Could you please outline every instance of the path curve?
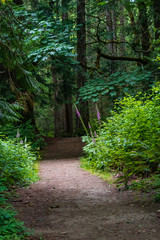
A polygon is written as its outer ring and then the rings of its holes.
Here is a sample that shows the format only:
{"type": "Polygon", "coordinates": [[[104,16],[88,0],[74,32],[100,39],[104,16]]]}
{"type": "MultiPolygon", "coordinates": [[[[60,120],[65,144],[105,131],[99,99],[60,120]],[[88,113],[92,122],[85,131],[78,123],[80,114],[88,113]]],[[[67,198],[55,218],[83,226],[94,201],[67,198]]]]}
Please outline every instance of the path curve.
{"type": "MultiPolygon", "coordinates": [[[[98,177],[94,176],[80,168],[80,164],[78,159],[63,159],[59,160],[45,160],[40,163],[40,174],[41,180],[25,189],[19,190],[19,196],[17,200],[15,200],[14,205],[19,213],[19,218],[24,222],[27,227],[35,229],[35,234],[43,234],[43,239],[46,240],[127,240],[160,240],[160,218],[158,218],[157,211],[159,209],[159,205],[153,204],[147,199],[141,199],[131,192],[118,192],[116,188],[110,186],[104,181],[98,177]]],[[[37,236],[30,239],[39,239],[37,236]]]]}

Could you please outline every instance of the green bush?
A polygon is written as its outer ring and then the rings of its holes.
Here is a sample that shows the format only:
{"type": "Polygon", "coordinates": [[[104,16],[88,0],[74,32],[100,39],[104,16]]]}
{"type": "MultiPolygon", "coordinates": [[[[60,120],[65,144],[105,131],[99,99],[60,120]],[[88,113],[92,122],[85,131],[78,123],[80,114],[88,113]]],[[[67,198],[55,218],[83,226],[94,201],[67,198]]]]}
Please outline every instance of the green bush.
{"type": "Polygon", "coordinates": [[[36,129],[35,126],[32,125],[30,121],[26,121],[28,122],[21,124],[17,126],[16,124],[12,123],[11,123],[0,125],[1,129],[1,133],[5,135],[6,136],[11,139],[15,139],[17,134],[17,131],[19,131],[20,135],[20,140],[26,141],[24,140],[27,139],[27,142],[31,145],[32,149],[37,150],[38,150],[44,146],[45,144],[44,140],[41,136],[41,134],[38,134],[36,129]]]}
{"type": "Polygon", "coordinates": [[[4,184],[2,180],[0,180],[0,239],[3,240],[12,240],[10,239],[18,240],[25,239],[28,235],[29,234],[26,229],[23,225],[24,224],[15,218],[15,217],[17,213],[15,211],[12,206],[8,203],[7,204],[7,200],[5,197],[5,191],[8,189],[2,184],[4,184]]]}
{"type": "Polygon", "coordinates": [[[21,144],[22,143],[15,143],[14,141],[10,140],[4,140],[0,139],[0,179],[4,179],[5,181],[5,185],[7,186],[21,184],[21,185],[28,184],[36,180],[37,178],[37,171],[35,167],[36,156],[31,151],[30,146],[21,144]]]}
{"type": "Polygon", "coordinates": [[[3,240],[8,240],[12,239],[16,240],[25,239],[25,238],[28,234],[27,235],[26,229],[23,225],[23,222],[21,222],[15,218],[16,214],[17,214],[12,207],[12,206],[8,205],[10,206],[8,206],[4,208],[0,208],[1,213],[0,214],[0,239],[3,240]]]}
{"type": "Polygon", "coordinates": [[[8,140],[0,139],[0,240],[9,240],[13,239],[16,240],[27,239],[28,234],[22,222],[15,218],[16,214],[17,214],[11,205],[7,201],[6,197],[7,189],[13,186],[19,185],[23,186],[31,183],[38,179],[37,175],[37,171],[35,167],[36,156],[33,154],[29,145],[16,142],[12,140],[8,140]]]}
{"type": "Polygon", "coordinates": [[[144,179],[136,180],[131,181],[131,185],[130,183],[129,188],[130,189],[136,190],[144,192],[151,193],[152,197],[154,197],[154,201],[160,203],[160,174],[154,174],[154,175],[144,179]]]}
{"type": "Polygon", "coordinates": [[[84,148],[89,166],[106,171],[114,170],[122,173],[121,179],[126,183],[133,177],[148,177],[151,173],[158,172],[158,166],[160,163],[160,92],[160,85],[157,85],[153,90],[151,94],[142,98],[139,95],[135,97],[127,96],[116,104],[116,108],[111,117],[106,120],[100,127],[98,136],[95,143],[88,137],[84,137],[87,144],[84,148]]]}

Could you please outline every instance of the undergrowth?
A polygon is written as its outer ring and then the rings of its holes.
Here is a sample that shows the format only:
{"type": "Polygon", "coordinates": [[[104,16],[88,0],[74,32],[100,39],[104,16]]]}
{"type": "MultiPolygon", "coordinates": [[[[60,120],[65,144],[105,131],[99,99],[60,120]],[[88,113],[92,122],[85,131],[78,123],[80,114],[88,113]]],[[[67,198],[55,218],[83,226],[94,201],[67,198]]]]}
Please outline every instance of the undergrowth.
{"type": "Polygon", "coordinates": [[[112,112],[111,117],[107,118],[105,122],[103,122],[97,131],[97,137],[93,138],[88,136],[83,137],[83,140],[86,144],[84,151],[86,155],[87,166],[88,168],[103,172],[116,172],[119,176],[116,182],[121,183],[128,187],[128,182],[130,183],[134,179],[140,179],[132,184],[132,188],[143,189],[148,184],[148,189],[155,194],[155,200],[160,202],[160,188],[159,184],[160,162],[160,109],[160,84],[159,84],[153,88],[152,93],[143,97],[140,94],[135,97],[127,96],[116,104],[115,110],[112,112]],[[152,189],[157,189],[153,191],[152,189]]]}
{"type": "Polygon", "coordinates": [[[6,194],[7,189],[4,185],[3,181],[0,181],[0,240],[18,240],[27,239],[28,235],[29,237],[30,232],[24,227],[23,222],[22,222],[15,218],[17,213],[14,209],[7,201],[6,194]]]}
{"type": "Polygon", "coordinates": [[[81,167],[86,170],[90,172],[92,174],[100,177],[106,181],[109,183],[107,184],[113,184],[114,182],[114,173],[106,172],[102,170],[98,170],[93,167],[92,168],[89,164],[88,166],[88,162],[84,156],[82,159],[81,157],[81,167]]]}
{"type": "Polygon", "coordinates": [[[154,200],[154,202],[156,202],[160,203],[160,174],[156,174],[148,178],[144,179],[133,180],[129,186],[129,189],[137,190],[142,192],[149,193],[154,200]]]}
{"type": "Polygon", "coordinates": [[[9,190],[16,186],[26,186],[34,182],[38,179],[36,165],[36,155],[32,152],[31,148],[28,144],[24,144],[11,140],[4,139],[0,139],[0,240],[17,240],[28,239],[29,233],[24,226],[22,222],[16,219],[16,212],[12,206],[8,202],[8,195],[9,197],[8,190],[9,190]]]}
{"type": "Polygon", "coordinates": [[[41,134],[38,133],[35,126],[32,123],[31,125],[31,121],[28,121],[19,125],[16,124],[18,123],[9,123],[1,125],[0,126],[0,130],[2,134],[10,139],[14,140],[16,137],[18,131],[19,135],[19,142],[21,141],[25,142],[25,141],[30,144],[31,148],[35,151],[37,151],[45,146],[45,144],[44,140],[41,135],[41,134]]]}

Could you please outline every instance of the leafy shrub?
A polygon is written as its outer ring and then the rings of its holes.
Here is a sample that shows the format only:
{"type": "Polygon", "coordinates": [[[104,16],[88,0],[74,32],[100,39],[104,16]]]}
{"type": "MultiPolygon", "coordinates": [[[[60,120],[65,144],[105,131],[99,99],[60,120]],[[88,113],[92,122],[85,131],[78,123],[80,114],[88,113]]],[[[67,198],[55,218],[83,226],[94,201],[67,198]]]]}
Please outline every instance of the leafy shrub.
{"type": "Polygon", "coordinates": [[[36,156],[32,153],[30,148],[28,145],[24,145],[20,143],[15,143],[14,141],[10,140],[4,140],[0,139],[0,178],[5,180],[5,185],[10,186],[8,185],[23,184],[28,184],[36,180],[37,178],[35,166],[36,156]]]}
{"type": "Polygon", "coordinates": [[[7,203],[6,194],[7,189],[15,185],[20,185],[24,186],[29,184],[37,179],[37,171],[35,165],[36,156],[31,151],[31,147],[26,144],[24,145],[20,143],[16,143],[15,141],[11,140],[4,140],[0,139],[0,240],[9,240],[13,239],[16,240],[27,239],[28,234],[22,222],[15,218],[16,214],[17,214],[11,205],[7,203]]]}
{"type": "Polygon", "coordinates": [[[141,98],[138,96],[134,97],[128,96],[119,101],[111,117],[107,119],[107,121],[103,123],[99,130],[99,135],[96,139],[96,144],[88,137],[84,139],[88,144],[83,148],[87,156],[88,164],[96,169],[111,170],[121,171],[122,173],[121,179],[127,183],[133,176],[144,177],[148,177],[152,173],[158,171],[158,166],[160,162],[160,89],[160,85],[157,85],[149,96],[141,98]]]}
{"type": "Polygon", "coordinates": [[[160,204],[160,174],[156,174],[150,177],[145,179],[137,180],[132,181],[129,187],[131,189],[137,190],[145,192],[151,192],[155,202],[159,202],[160,204]]]}
{"type": "Polygon", "coordinates": [[[26,237],[28,234],[25,227],[24,227],[22,222],[21,222],[15,218],[16,214],[17,214],[11,205],[7,203],[7,199],[5,197],[5,191],[8,189],[3,185],[3,181],[0,181],[0,239],[3,240],[12,240],[10,239],[18,240],[25,239],[25,235],[26,237]]]}
{"type": "Polygon", "coordinates": [[[11,205],[8,205],[8,206],[4,208],[0,208],[1,213],[0,216],[0,239],[3,240],[8,240],[12,239],[17,240],[23,239],[28,235],[26,231],[26,229],[23,225],[23,222],[20,221],[15,218],[16,214],[17,214],[14,210],[11,205]]]}
{"type": "MultiPolygon", "coordinates": [[[[154,81],[154,78],[153,73],[145,70],[142,72],[140,68],[137,68],[136,70],[129,72],[116,72],[107,77],[107,79],[103,76],[104,78],[96,76],[88,81],[87,81],[85,85],[79,89],[79,96],[78,103],[81,99],[83,101],[87,101],[91,100],[92,102],[96,102],[102,98],[103,96],[114,100],[118,97],[120,99],[124,96],[126,92],[130,94],[135,95],[137,94],[137,89],[139,89],[144,90],[144,89],[146,85],[150,88],[151,88],[154,81]]],[[[111,106],[107,106],[108,109],[111,106]]]]}
{"type": "Polygon", "coordinates": [[[25,140],[26,137],[27,141],[28,142],[29,142],[32,148],[32,149],[36,150],[43,147],[45,145],[44,140],[41,136],[41,135],[36,132],[35,126],[32,125],[30,121],[26,121],[28,122],[21,124],[18,126],[12,123],[10,123],[0,126],[1,128],[1,133],[8,137],[12,139],[16,139],[15,138],[17,134],[17,130],[19,131],[20,135],[20,140],[26,141],[25,140]]]}

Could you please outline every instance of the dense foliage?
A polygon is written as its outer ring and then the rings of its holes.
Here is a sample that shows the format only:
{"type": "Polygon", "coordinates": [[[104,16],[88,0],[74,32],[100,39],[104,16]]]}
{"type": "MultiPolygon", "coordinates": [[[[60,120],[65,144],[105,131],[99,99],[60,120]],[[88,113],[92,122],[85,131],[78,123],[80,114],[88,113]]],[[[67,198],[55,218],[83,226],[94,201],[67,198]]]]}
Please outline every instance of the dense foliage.
{"type": "MultiPolygon", "coordinates": [[[[115,99],[120,99],[127,93],[134,95],[139,91],[144,92],[151,88],[153,84],[159,80],[159,61],[155,61],[159,55],[159,33],[158,29],[160,20],[159,7],[159,3],[154,0],[139,0],[133,1],[127,0],[121,1],[117,0],[103,1],[66,0],[62,1],[43,0],[29,1],[4,0],[0,2],[0,25],[1,29],[0,38],[0,49],[3,57],[0,58],[0,73],[1,77],[0,90],[0,99],[12,105],[17,102],[24,108],[20,112],[23,117],[20,122],[24,123],[30,119],[32,125],[36,124],[39,131],[45,135],[56,136],[72,136],[81,132],[82,125],[78,121],[72,104],[78,100],[79,108],[86,124],[93,119],[92,109],[97,103],[100,109],[104,118],[109,115],[114,106],[115,99]]],[[[4,116],[6,120],[11,120],[8,109],[4,116]]],[[[5,105],[0,103],[0,112],[3,112],[5,105]]]]}
{"type": "Polygon", "coordinates": [[[39,132],[36,132],[36,130],[35,126],[31,124],[31,121],[26,121],[26,122],[21,124],[17,126],[17,124],[12,123],[8,123],[1,125],[0,123],[1,133],[10,139],[14,140],[16,138],[17,134],[18,131],[19,135],[19,143],[21,140],[24,144],[25,142],[30,144],[30,146],[34,152],[38,154],[39,150],[43,147],[45,146],[45,144],[44,140],[39,132]]]}
{"type": "Polygon", "coordinates": [[[28,184],[35,180],[36,178],[36,172],[35,165],[36,157],[31,151],[30,147],[26,144],[18,143],[13,142],[15,141],[7,140],[0,140],[0,178],[5,180],[5,185],[11,186],[10,185],[24,184],[28,184]]]}
{"type": "Polygon", "coordinates": [[[24,239],[27,234],[22,222],[21,222],[15,218],[16,214],[17,214],[14,210],[12,206],[8,204],[6,196],[8,195],[7,190],[12,189],[13,186],[25,186],[37,180],[38,179],[37,174],[36,161],[36,157],[34,153],[32,153],[30,146],[19,141],[21,140],[18,137],[15,141],[0,138],[0,143],[0,239],[5,240],[15,239],[16,240],[24,239]]]}
{"type": "MultiPolygon", "coordinates": [[[[91,100],[94,102],[100,101],[99,100],[103,97],[107,95],[113,102],[116,99],[120,99],[127,93],[132,95],[136,95],[136,94],[139,89],[142,89],[146,86],[142,84],[145,83],[143,82],[147,83],[148,87],[151,87],[154,81],[154,77],[152,73],[152,72],[144,70],[143,72],[138,68],[137,68],[133,71],[129,72],[116,72],[110,75],[107,79],[107,81],[104,79],[97,76],[96,78],[92,79],[89,80],[84,86],[79,89],[79,100],[81,99],[85,101],[91,100]]],[[[112,110],[112,107],[106,106],[108,110],[112,110]]]]}
{"type": "Polygon", "coordinates": [[[127,96],[117,103],[111,117],[107,118],[105,122],[103,122],[99,129],[99,133],[94,142],[91,138],[86,137],[87,144],[84,148],[87,158],[88,165],[96,169],[99,169],[105,171],[112,171],[121,172],[120,180],[127,184],[130,179],[139,177],[142,178],[151,176],[154,173],[159,173],[160,157],[160,120],[160,85],[157,85],[148,96],[140,97],[140,94],[135,97],[127,96]]]}
{"type": "Polygon", "coordinates": [[[27,237],[29,233],[27,233],[26,228],[22,225],[24,224],[15,218],[15,217],[17,213],[10,204],[6,202],[5,191],[7,190],[2,183],[1,181],[0,184],[0,239],[3,240],[8,240],[12,239],[17,240],[25,239],[25,237],[27,237]]]}
{"type": "MultiPolygon", "coordinates": [[[[87,145],[84,149],[87,155],[87,165],[104,171],[112,171],[121,172],[121,179],[127,184],[131,178],[147,178],[146,186],[159,188],[160,130],[160,100],[159,96],[160,88],[158,84],[150,93],[152,87],[160,80],[159,74],[160,10],[160,1],[154,0],[111,0],[107,1],[63,0],[36,0],[32,1],[20,0],[0,0],[0,92],[0,132],[9,139],[1,138],[0,143],[0,176],[4,185],[9,187],[16,184],[28,184],[36,179],[36,172],[34,168],[35,156],[31,151],[41,148],[44,142],[40,135],[55,137],[83,135],[89,121],[92,127],[92,138],[86,136],[87,145]],[[101,120],[105,120],[100,127],[96,119],[96,107],[101,113],[101,120]],[[76,111],[72,104],[76,102],[81,115],[81,119],[76,116],[76,111]],[[121,101],[114,106],[117,99],[121,101]],[[97,133],[93,136],[95,129],[97,133]],[[155,178],[152,174],[157,174],[155,178]]],[[[18,222],[14,225],[14,213],[5,207],[2,217],[2,221],[6,222],[6,230],[2,228],[2,236],[6,235],[6,239],[19,239],[16,229],[24,230],[18,222]]],[[[138,185],[139,188],[143,188],[144,184],[138,185]]],[[[5,205],[3,197],[1,205],[5,205]]]]}

